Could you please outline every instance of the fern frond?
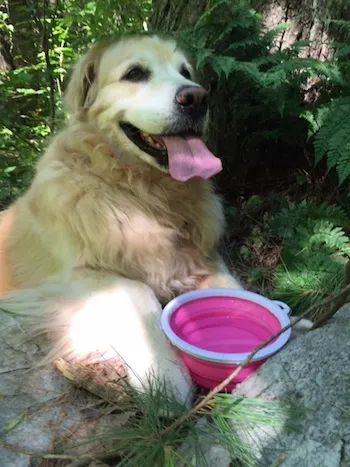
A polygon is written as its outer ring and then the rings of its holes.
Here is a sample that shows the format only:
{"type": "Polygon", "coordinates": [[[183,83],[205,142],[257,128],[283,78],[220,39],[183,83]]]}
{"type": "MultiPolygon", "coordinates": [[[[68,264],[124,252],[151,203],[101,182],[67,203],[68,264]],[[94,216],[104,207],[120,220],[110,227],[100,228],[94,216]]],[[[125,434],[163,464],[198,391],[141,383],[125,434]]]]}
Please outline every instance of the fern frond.
{"type": "Polygon", "coordinates": [[[316,246],[320,247],[324,245],[330,249],[330,253],[334,250],[338,250],[341,254],[345,255],[350,255],[349,238],[345,234],[342,227],[336,227],[331,221],[327,220],[307,220],[306,228],[309,233],[310,234],[306,240],[311,247],[316,246]]]}
{"type": "Polygon", "coordinates": [[[342,43],[338,44],[333,42],[332,46],[335,48],[335,56],[336,58],[340,58],[347,57],[349,54],[350,56],[350,44],[344,44],[342,43]]]}
{"type": "Polygon", "coordinates": [[[234,73],[241,73],[248,79],[256,83],[259,83],[261,79],[260,73],[257,66],[253,63],[249,62],[238,61],[233,57],[226,57],[216,56],[211,58],[210,62],[213,69],[217,74],[220,77],[223,72],[226,78],[227,78],[234,73]]]}
{"type": "Polygon", "coordinates": [[[305,200],[299,203],[288,202],[288,206],[282,209],[272,217],[271,223],[271,227],[274,233],[282,238],[290,238],[294,236],[296,231],[296,228],[305,225],[311,218],[313,222],[320,220],[326,220],[335,226],[350,227],[350,219],[342,208],[338,206],[325,203],[318,204],[313,202],[305,200]]]}
{"type": "Polygon", "coordinates": [[[282,264],[277,267],[275,273],[275,290],[270,294],[271,298],[280,299],[288,303],[292,308],[295,313],[301,312],[318,301],[340,290],[344,275],[345,260],[341,257],[333,258],[319,250],[315,249],[313,253],[301,259],[296,258],[290,265],[282,264]]]}
{"type": "Polygon", "coordinates": [[[259,45],[260,43],[259,38],[253,37],[255,38],[245,38],[243,39],[230,44],[229,45],[226,50],[227,52],[243,48],[255,45],[259,45]]]}
{"type": "Polygon", "coordinates": [[[328,112],[329,112],[329,108],[326,106],[321,106],[319,107],[313,111],[306,110],[300,114],[300,117],[308,121],[309,125],[308,134],[308,139],[309,139],[315,135],[318,130],[322,127],[324,119],[325,119],[328,112]]]}
{"type": "Polygon", "coordinates": [[[319,205],[313,202],[303,201],[299,203],[289,202],[287,206],[279,211],[271,220],[270,227],[273,233],[282,239],[281,264],[275,269],[275,288],[271,296],[282,299],[291,305],[296,312],[300,311],[326,296],[332,294],[340,289],[344,273],[344,266],[350,255],[350,240],[343,228],[350,225],[350,220],[344,211],[339,207],[323,203],[319,205]]]}
{"type": "Polygon", "coordinates": [[[337,164],[336,169],[339,181],[339,184],[341,184],[347,179],[350,177],[350,133],[348,133],[344,138],[343,143],[337,164]]]}
{"type": "Polygon", "coordinates": [[[340,176],[341,184],[348,176],[348,169],[346,161],[350,159],[350,133],[348,128],[348,124],[350,117],[350,98],[346,97],[333,101],[329,109],[328,113],[324,116],[322,125],[316,134],[314,139],[315,157],[315,164],[319,163],[324,157],[327,157],[327,164],[329,168],[336,167],[337,172],[340,176]],[[338,163],[341,166],[338,168],[338,163]]]}
{"type": "Polygon", "coordinates": [[[274,42],[277,36],[282,33],[285,32],[290,25],[291,23],[290,21],[286,21],[278,24],[272,27],[267,31],[266,32],[264,36],[265,40],[272,43],[275,46],[274,42]]]}
{"type": "Polygon", "coordinates": [[[332,19],[328,22],[331,24],[333,24],[341,27],[345,29],[350,29],[350,21],[337,19],[332,19]]]}

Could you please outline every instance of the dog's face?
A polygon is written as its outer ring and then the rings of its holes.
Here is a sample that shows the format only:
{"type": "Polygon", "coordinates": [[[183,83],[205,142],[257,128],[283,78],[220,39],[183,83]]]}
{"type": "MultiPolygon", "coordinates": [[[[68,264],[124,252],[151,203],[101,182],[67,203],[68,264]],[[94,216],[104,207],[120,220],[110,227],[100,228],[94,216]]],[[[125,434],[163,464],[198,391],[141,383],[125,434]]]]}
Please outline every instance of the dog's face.
{"type": "Polygon", "coordinates": [[[205,130],[208,114],[208,93],[195,80],[193,68],[186,57],[177,47],[174,41],[164,41],[156,37],[140,37],[126,39],[111,45],[94,47],[78,64],[71,79],[66,98],[70,112],[83,114],[86,119],[104,133],[119,150],[131,157],[136,157],[164,171],[170,170],[171,175],[179,180],[184,181],[195,176],[207,178],[222,169],[220,161],[211,154],[200,139],[205,130]]]}

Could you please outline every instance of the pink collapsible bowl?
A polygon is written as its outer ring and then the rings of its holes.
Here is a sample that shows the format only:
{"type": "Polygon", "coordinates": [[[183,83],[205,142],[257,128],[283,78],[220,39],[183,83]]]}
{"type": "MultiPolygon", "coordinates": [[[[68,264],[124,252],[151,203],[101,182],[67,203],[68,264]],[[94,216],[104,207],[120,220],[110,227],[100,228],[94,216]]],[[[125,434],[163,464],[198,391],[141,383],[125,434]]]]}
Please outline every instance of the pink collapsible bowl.
{"type": "MultiPolygon", "coordinates": [[[[193,380],[199,385],[208,389],[212,389],[229,376],[246,357],[260,344],[290,323],[289,317],[290,309],[284,302],[270,300],[258,294],[246,291],[233,289],[208,289],[190,292],[177,297],[167,304],[163,311],[162,318],[162,327],[165,333],[180,355],[188,369],[193,380]]],[[[224,390],[231,390],[259,367],[270,356],[282,348],[290,337],[291,332],[289,328],[257,353],[250,362],[224,390]]]]}

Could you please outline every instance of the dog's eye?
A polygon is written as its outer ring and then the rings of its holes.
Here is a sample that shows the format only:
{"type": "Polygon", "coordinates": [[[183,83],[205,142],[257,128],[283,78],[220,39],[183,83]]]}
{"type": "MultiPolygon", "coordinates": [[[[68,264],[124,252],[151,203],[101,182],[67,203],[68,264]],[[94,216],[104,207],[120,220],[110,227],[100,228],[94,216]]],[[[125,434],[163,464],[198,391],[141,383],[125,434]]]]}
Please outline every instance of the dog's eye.
{"type": "Polygon", "coordinates": [[[184,66],[182,66],[180,70],[180,74],[185,78],[187,79],[191,79],[191,74],[189,70],[184,66]]]}
{"type": "Polygon", "coordinates": [[[134,82],[139,82],[148,80],[150,76],[150,71],[140,66],[135,66],[131,68],[130,68],[124,76],[123,74],[122,80],[126,80],[134,82]]]}

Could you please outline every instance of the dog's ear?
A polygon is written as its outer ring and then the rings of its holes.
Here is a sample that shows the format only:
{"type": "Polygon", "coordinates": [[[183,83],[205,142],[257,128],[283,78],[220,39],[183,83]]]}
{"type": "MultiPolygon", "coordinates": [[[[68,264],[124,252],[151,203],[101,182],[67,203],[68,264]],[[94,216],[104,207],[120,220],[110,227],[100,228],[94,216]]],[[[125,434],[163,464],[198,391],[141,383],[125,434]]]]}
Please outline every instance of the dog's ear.
{"type": "Polygon", "coordinates": [[[80,58],[73,68],[73,71],[68,84],[63,101],[65,110],[71,115],[77,115],[83,110],[89,108],[95,99],[97,93],[98,67],[103,53],[110,44],[109,42],[96,43],[87,53],[80,58]]]}

